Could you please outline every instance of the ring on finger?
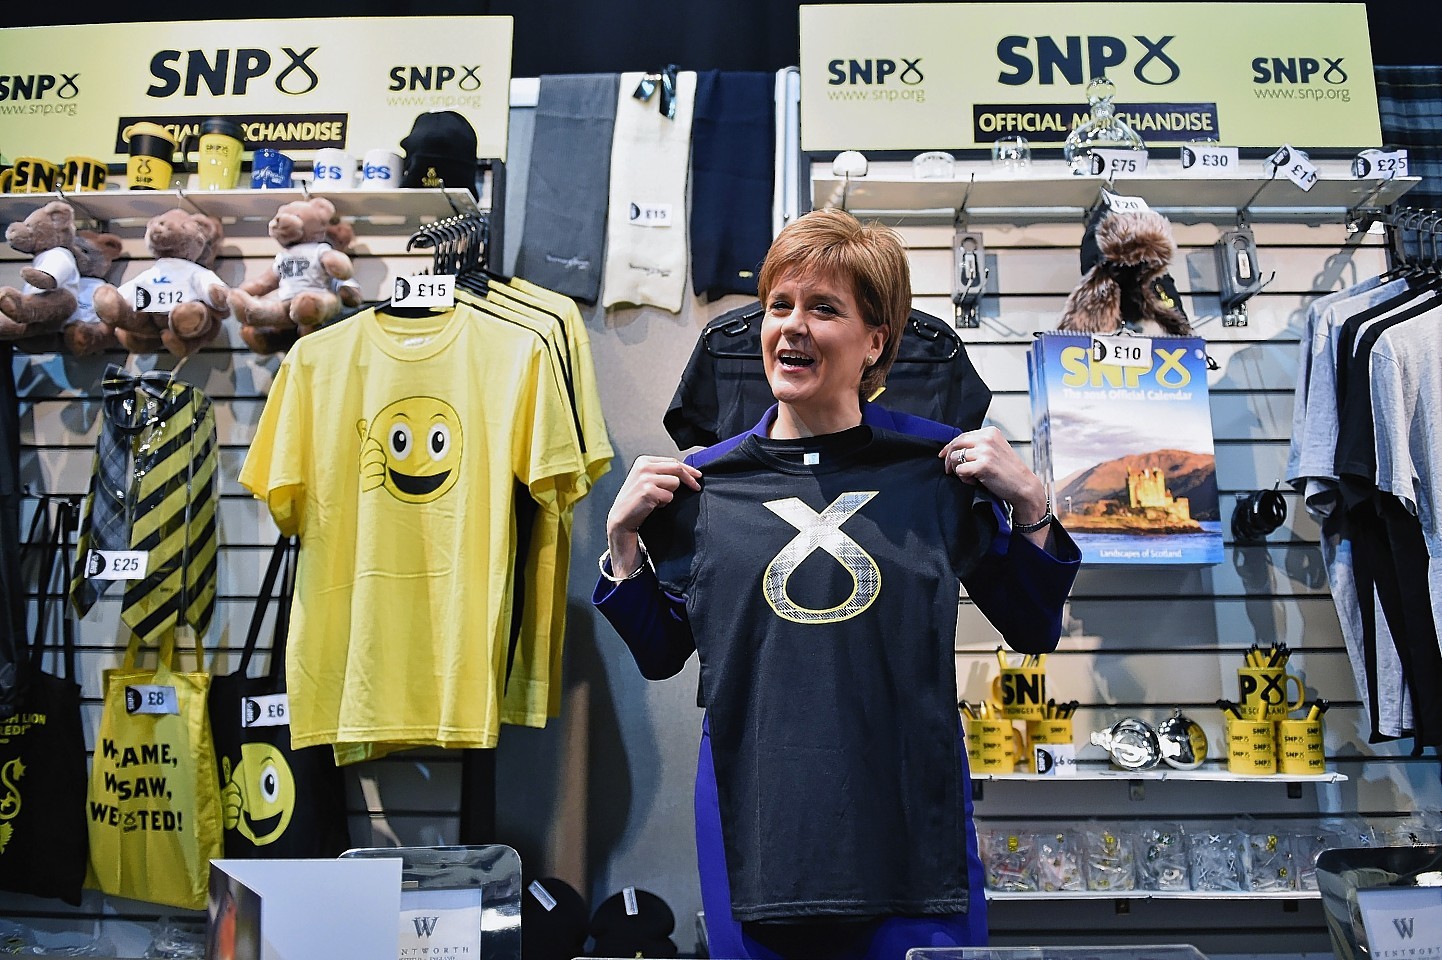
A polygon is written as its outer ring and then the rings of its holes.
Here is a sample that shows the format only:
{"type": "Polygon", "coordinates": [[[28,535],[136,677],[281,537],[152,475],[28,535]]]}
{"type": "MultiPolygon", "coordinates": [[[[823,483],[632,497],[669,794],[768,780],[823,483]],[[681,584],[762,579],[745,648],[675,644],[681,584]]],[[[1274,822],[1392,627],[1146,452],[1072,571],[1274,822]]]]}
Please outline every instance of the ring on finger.
{"type": "Polygon", "coordinates": [[[963,450],[959,449],[954,452],[954,457],[958,466],[967,462],[967,453],[963,450]]]}

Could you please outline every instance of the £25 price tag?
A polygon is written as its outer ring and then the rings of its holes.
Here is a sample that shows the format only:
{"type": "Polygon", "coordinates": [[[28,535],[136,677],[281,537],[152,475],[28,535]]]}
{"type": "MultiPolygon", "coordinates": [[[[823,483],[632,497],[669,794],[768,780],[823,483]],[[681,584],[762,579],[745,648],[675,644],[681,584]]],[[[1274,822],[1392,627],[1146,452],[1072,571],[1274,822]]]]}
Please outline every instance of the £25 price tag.
{"type": "Polygon", "coordinates": [[[1359,179],[1390,179],[1409,176],[1408,151],[1403,149],[1387,152],[1373,150],[1365,151],[1355,158],[1352,165],[1353,175],[1359,179]]]}
{"type": "Polygon", "coordinates": [[[1317,169],[1305,154],[1285,144],[1267,159],[1274,177],[1279,171],[1304,191],[1309,191],[1316,182],[1318,175],[1317,169]]]}
{"type": "Polygon", "coordinates": [[[1133,368],[1150,369],[1152,365],[1152,342],[1150,338],[1126,336],[1094,336],[1092,340],[1092,358],[1094,363],[1133,368]]]}
{"type": "Polygon", "coordinates": [[[127,551],[91,550],[86,553],[85,568],[87,578],[97,580],[139,580],[145,578],[148,566],[148,551],[127,551]]]}
{"type": "Polygon", "coordinates": [[[125,707],[128,714],[138,714],[175,715],[179,714],[177,691],[173,686],[163,685],[135,684],[125,686],[125,707]]]}
{"type": "Polygon", "coordinates": [[[395,278],[391,305],[395,307],[415,307],[424,308],[453,306],[455,300],[454,295],[455,275],[432,274],[395,278]]]}
{"type": "Polygon", "coordinates": [[[1180,149],[1182,170],[1186,175],[1194,177],[1231,177],[1238,176],[1240,172],[1238,148],[1208,144],[1183,144],[1180,149]]]}
{"type": "Polygon", "coordinates": [[[1140,213],[1149,210],[1148,203],[1141,197],[1118,195],[1104,189],[1102,192],[1103,200],[1111,211],[1119,213],[1140,213]]]}
{"type": "Polygon", "coordinates": [[[1093,162],[1093,170],[1103,176],[1110,178],[1140,174],[1146,172],[1149,156],[1148,151],[1099,147],[1092,150],[1093,157],[1100,159],[1100,170],[1093,162]]]}

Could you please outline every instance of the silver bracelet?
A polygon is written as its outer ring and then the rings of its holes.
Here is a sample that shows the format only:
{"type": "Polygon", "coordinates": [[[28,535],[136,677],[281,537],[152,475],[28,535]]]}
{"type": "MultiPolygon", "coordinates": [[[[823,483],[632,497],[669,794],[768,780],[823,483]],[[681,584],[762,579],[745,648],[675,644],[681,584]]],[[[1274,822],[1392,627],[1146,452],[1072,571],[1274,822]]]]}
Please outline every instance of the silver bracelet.
{"type": "Polygon", "coordinates": [[[1044,515],[1037,521],[1027,524],[1013,524],[1013,531],[1025,534],[1034,532],[1042,528],[1055,522],[1056,518],[1052,511],[1050,498],[1048,497],[1046,502],[1044,515]]]}
{"type": "Polygon", "coordinates": [[[650,556],[639,536],[637,545],[640,558],[640,562],[632,572],[623,577],[618,577],[609,571],[611,555],[609,547],[598,557],[598,567],[602,577],[612,583],[621,583],[637,578],[650,563],[650,556]]]}

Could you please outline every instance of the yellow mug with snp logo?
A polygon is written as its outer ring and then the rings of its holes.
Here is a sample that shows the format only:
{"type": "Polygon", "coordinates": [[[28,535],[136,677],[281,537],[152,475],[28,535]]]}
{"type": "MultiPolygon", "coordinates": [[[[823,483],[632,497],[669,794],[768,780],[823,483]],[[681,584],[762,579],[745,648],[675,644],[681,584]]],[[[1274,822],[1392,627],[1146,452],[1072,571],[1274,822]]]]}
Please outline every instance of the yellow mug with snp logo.
{"type": "Polygon", "coordinates": [[[244,145],[243,129],[238,122],[222,117],[206,119],[200,125],[198,133],[186,139],[182,151],[182,160],[189,166],[191,153],[196,153],[195,167],[199,188],[205,190],[234,189],[239,183],[244,145]]]}
{"type": "Polygon", "coordinates": [[[1301,707],[1305,697],[1304,685],[1298,676],[1287,673],[1283,666],[1269,667],[1247,667],[1238,669],[1239,709],[1243,719],[1273,721],[1283,719],[1291,712],[1301,707]],[[1296,689],[1296,700],[1288,700],[1288,687],[1294,684],[1296,689]]]}
{"type": "Polygon", "coordinates": [[[45,193],[54,192],[60,184],[60,167],[51,161],[36,157],[21,156],[14,159],[12,170],[12,179],[9,192],[16,193],[45,193]]]}
{"type": "Polygon", "coordinates": [[[1278,767],[1281,773],[1292,775],[1318,775],[1326,772],[1326,763],[1322,719],[1284,719],[1277,724],[1278,767]]]}
{"type": "Polygon", "coordinates": [[[1248,775],[1266,775],[1275,773],[1277,768],[1275,723],[1267,721],[1228,718],[1226,724],[1228,770],[1233,773],[1248,775]]]}
{"type": "Polygon", "coordinates": [[[127,185],[134,190],[169,190],[173,169],[174,156],[178,146],[175,138],[164,126],[151,122],[145,121],[132,124],[122,131],[121,139],[127,143],[129,155],[127,162],[127,185]]]}
{"type": "Polygon", "coordinates": [[[107,165],[101,160],[84,156],[72,156],[64,158],[62,180],[64,190],[71,192],[104,191],[108,176],[107,165]]]}
{"type": "Polygon", "coordinates": [[[1013,772],[1016,764],[1015,732],[1012,724],[1004,720],[968,718],[965,722],[965,730],[969,760],[972,772],[996,774],[1013,772]]]}

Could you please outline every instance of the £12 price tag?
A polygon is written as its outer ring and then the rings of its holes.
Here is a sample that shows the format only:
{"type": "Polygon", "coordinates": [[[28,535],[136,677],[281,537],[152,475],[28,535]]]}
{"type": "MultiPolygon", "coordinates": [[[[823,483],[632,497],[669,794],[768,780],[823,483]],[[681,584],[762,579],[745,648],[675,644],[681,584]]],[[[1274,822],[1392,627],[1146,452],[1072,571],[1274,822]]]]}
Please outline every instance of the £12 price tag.
{"type": "Polygon", "coordinates": [[[148,564],[148,551],[128,551],[92,550],[87,552],[85,562],[86,578],[97,580],[138,580],[146,578],[148,564]]]}
{"type": "Polygon", "coordinates": [[[170,276],[158,275],[136,285],[134,289],[134,308],[138,311],[161,312],[185,302],[190,299],[185,285],[174,283],[170,276]]]}
{"type": "Polygon", "coordinates": [[[1267,159],[1273,178],[1279,171],[1304,191],[1309,191],[1316,182],[1318,175],[1317,169],[1303,152],[1284,144],[1267,159]]]}
{"type": "Polygon", "coordinates": [[[424,308],[453,306],[455,301],[454,294],[455,275],[425,274],[406,277],[396,277],[391,305],[395,307],[417,307],[424,308]]]}
{"type": "Polygon", "coordinates": [[[1239,151],[1237,147],[1222,146],[1211,144],[1183,144],[1180,149],[1182,170],[1186,175],[1194,177],[1233,177],[1240,176],[1239,151]]]}
{"type": "Polygon", "coordinates": [[[1092,341],[1092,358],[1094,363],[1125,367],[1134,367],[1142,369],[1150,369],[1153,363],[1152,356],[1152,342],[1150,338],[1127,336],[1093,336],[1092,341]]]}

